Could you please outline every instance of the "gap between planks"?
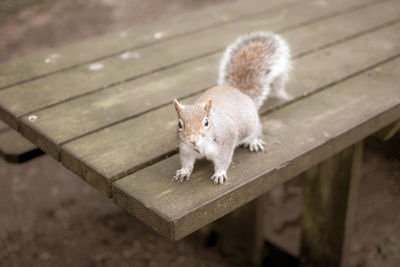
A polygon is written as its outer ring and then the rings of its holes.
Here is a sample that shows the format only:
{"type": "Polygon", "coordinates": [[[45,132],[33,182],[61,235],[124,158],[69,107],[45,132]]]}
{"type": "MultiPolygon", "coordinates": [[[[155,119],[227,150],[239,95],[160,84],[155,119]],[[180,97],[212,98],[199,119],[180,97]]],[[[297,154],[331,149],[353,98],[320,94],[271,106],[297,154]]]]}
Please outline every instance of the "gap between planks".
{"type": "Polygon", "coordinates": [[[222,186],[214,186],[206,177],[213,175],[209,164],[199,164],[191,179],[181,184],[171,183],[165,173],[172,175],[179,165],[178,156],[113,183],[113,189],[116,193],[114,199],[118,205],[139,218],[172,240],[179,239],[264,193],[274,186],[283,182],[337,153],[399,118],[400,100],[397,94],[397,85],[400,60],[396,59],[382,66],[383,71],[377,69],[359,76],[306,99],[261,119],[264,123],[282,118],[282,127],[271,130],[274,136],[280,136],[284,147],[267,138],[273,157],[267,153],[253,154],[241,149],[235,153],[230,175],[232,179],[222,186]],[[157,220],[146,220],[154,215],[159,216],[162,224],[170,227],[159,227],[157,220]],[[382,92],[374,90],[380,86],[388,90],[382,92]],[[362,109],[358,107],[366,102],[362,109]],[[364,97],[358,97],[365,93],[364,97]]]}
{"type": "MultiPolygon", "coordinates": [[[[67,140],[63,141],[58,144],[64,144],[68,142],[103,129],[105,128],[135,117],[164,106],[168,104],[167,103],[152,107],[148,109],[123,119],[117,120],[106,125],[96,128],[67,140]]],[[[315,48],[311,51],[307,52],[302,52],[301,56],[306,55],[313,51],[331,46],[345,41],[367,33],[372,32],[383,27],[385,27],[392,24],[394,22],[387,23],[381,24],[372,28],[368,28],[368,29],[334,41],[315,48]]],[[[19,119],[23,116],[33,112],[38,112],[42,110],[47,109],[52,107],[52,105],[24,114],[20,116],[19,119]]],[[[74,99],[82,97],[82,95],[80,95],[64,101],[63,102],[54,104],[54,105],[58,105],[64,102],[68,102],[74,99]]],[[[98,91],[93,92],[88,92],[86,95],[97,93],[98,91]]],[[[193,93],[185,96],[186,98],[197,93],[193,93]]],[[[199,91],[205,90],[207,87],[199,89],[199,91]]],[[[211,52],[210,55],[216,54],[216,52],[211,52]]],[[[363,9],[358,9],[359,13],[363,9]]],[[[197,58],[201,58],[204,56],[200,56],[197,58]]],[[[189,62],[193,60],[187,60],[189,62]]],[[[180,65],[179,63],[174,65],[180,65]]],[[[319,20],[318,22],[323,22],[319,20]]],[[[170,68],[170,66],[165,68],[170,68]]],[[[146,75],[141,75],[142,77],[146,75]]],[[[315,22],[311,24],[315,24],[315,22]]],[[[370,7],[372,6],[367,6],[370,7]]],[[[294,57],[297,58],[299,57],[294,57]]]]}
{"type": "MultiPolygon", "coordinates": [[[[85,96],[97,93],[97,92],[128,82],[171,68],[183,64],[208,56],[221,52],[226,48],[219,48],[214,50],[183,60],[177,62],[166,66],[154,69],[150,71],[133,76],[110,84],[82,94],[74,96],[53,104],[27,112],[17,117],[18,120],[31,113],[36,112],[85,96]]],[[[371,1],[364,3],[342,10],[328,14],[299,23],[276,30],[279,33],[284,33],[291,30],[313,24],[331,18],[365,8],[386,2],[390,2],[390,0],[371,0],[371,1]]],[[[183,34],[164,41],[172,40],[183,36],[190,35],[211,29],[214,27],[210,27],[188,34],[183,34]]],[[[220,24],[218,25],[226,25],[233,24],[236,22],[250,18],[250,17],[250,16],[243,19],[232,21],[228,23],[220,24]]],[[[257,15],[256,17],[264,16],[269,13],[284,8],[283,7],[268,11],[270,12],[257,15]]],[[[113,55],[102,58],[105,59],[120,55],[121,51],[113,55]]],[[[155,43],[143,47],[143,48],[148,47],[159,43],[155,43]]],[[[132,49],[126,49],[121,53],[130,51],[132,49]]],[[[314,2],[310,0],[300,4],[314,2]]],[[[85,65],[84,63],[76,66],[77,67],[85,65]]],[[[316,50],[324,48],[323,45],[316,50]]],[[[142,48],[141,46],[134,49],[142,48]]],[[[296,6],[295,4],[288,6],[296,6]]],[[[368,30],[364,32],[368,34],[368,30]]],[[[95,62],[96,60],[87,63],[95,62]]],[[[255,19],[252,16],[251,19],[255,19]]],[[[325,46],[329,48],[329,45],[325,46]]],[[[308,52],[304,53],[308,55],[308,52]]]]}
{"type": "MultiPolygon", "coordinates": [[[[258,11],[251,15],[241,16],[228,22],[219,22],[209,26],[190,31],[164,38],[157,42],[155,41],[136,46],[129,47],[119,51],[111,53],[107,55],[92,59],[67,67],[51,72],[40,75],[11,84],[0,87],[0,90],[32,81],[54,74],[65,71],[85,65],[91,63],[101,60],[120,55],[122,53],[127,52],[134,49],[139,49],[171,40],[187,35],[189,35],[214,28],[219,26],[231,24],[243,20],[245,20],[251,17],[252,18],[265,15],[272,12],[282,9],[306,3],[313,2],[313,0],[307,0],[309,1],[297,2],[292,3],[290,2],[274,8],[267,8],[262,11],[258,11]]],[[[349,8],[345,10],[335,12],[322,17],[311,20],[310,22],[317,21],[321,19],[325,19],[340,14],[344,14],[367,6],[372,5],[378,4],[390,0],[373,0],[366,3],[363,3],[349,8]]],[[[111,85],[109,87],[125,82],[130,81],[131,79],[127,79],[111,85]]],[[[289,30],[295,28],[296,26],[290,26],[283,30],[289,30]]],[[[304,23],[299,23],[297,26],[303,26],[309,24],[306,22],[304,23]]],[[[132,79],[139,78],[141,76],[137,76],[132,79]]],[[[99,88],[100,90],[105,88],[99,88]]]]}
{"type": "MultiPolygon", "coordinates": [[[[400,58],[400,53],[394,56],[383,60],[378,63],[371,66],[367,68],[357,72],[337,81],[333,82],[314,91],[306,95],[301,96],[295,99],[290,101],[282,102],[282,104],[266,110],[260,109],[260,117],[266,116],[271,113],[302,100],[307,97],[311,96],[331,87],[338,85],[359,75],[361,75],[378,67],[400,58]]],[[[112,184],[123,178],[143,169],[151,166],[158,162],[166,159],[179,153],[179,149],[177,148],[165,153],[153,159],[143,163],[136,166],[134,170],[126,171],[123,176],[112,182],[112,184]]]]}
{"type": "MultiPolygon", "coordinates": [[[[61,146],[65,144],[73,141],[82,137],[102,130],[106,128],[136,117],[163,107],[170,104],[168,103],[161,105],[139,113],[114,122],[98,128],[68,140],[64,141],[59,144],[61,146]]],[[[394,22],[390,22],[373,28],[373,29],[366,31],[362,31],[364,32],[352,35],[354,39],[355,38],[360,36],[364,34],[371,33],[378,30],[383,28],[394,24],[394,22]]],[[[344,41],[336,41],[331,44],[333,45],[324,45],[320,47],[327,48],[340,43],[351,39],[353,39],[349,37],[342,40],[344,41]]],[[[204,88],[198,92],[193,93],[181,99],[187,99],[199,94],[208,88],[204,88]]],[[[295,56],[294,59],[302,57],[310,53],[301,53],[301,56],[295,56]]],[[[321,90],[332,85],[333,84],[329,84],[319,89],[321,90]]],[[[282,104],[282,107],[290,103],[290,101],[282,104]]],[[[315,49],[311,51],[314,52],[320,49],[315,49]]],[[[352,77],[360,72],[358,72],[349,77],[352,77]]],[[[384,62],[391,59],[390,58],[383,61],[384,62]]],[[[170,153],[165,154],[170,156],[170,153]]],[[[397,19],[396,22],[400,22],[397,19]]],[[[304,95],[300,98],[305,97],[304,95]]],[[[381,63],[380,61],[377,65],[381,63]]]]}
{"type": "Polygon", "coordinates": [[[379,64],[379,63],[378,62],[378,64],[379,64]]]}
{"type": "MultiPolygon", "coordinates": [[[[39,79],[44,77],[76,68],[80,66],[84,65],[116,56],[120,55],[122,53],[127,52],[131,50],[144,48],[155,44],[159,44],[173,39],[203,31],[223,25],[237,22],[252,17],[252,18],[264,15],[274,11],[289,7],[298,5],[313,1],[314,0],[306,0],[308,1],[291,2],[285,3],[272,8],[268,7],[258,10],[251,14],[247,15],[239,16],[236,18],[226,21],[223,19],[218,20],[213,24],[178,34],[172,35],[162,38],[158,39],[154,38],[148,42],[143,44],[130,46],[119,50],[114,52],[111,52],[105,55],[92,58],[75,64],[71,62],[71,65],[58,69],[54,71],[51,71],[28,78],[24,79],[20,81],[0,86],[0,90],[8,88],[39,79]]],[[[144,24],[145,27],[148,26],[156,27],[164,21],[164,23],[168,23],[168,19],[158,21],[152,24],[144,24]]],[[[206,12],[211,7],[207,7],[202,10],[197,12],[191,12],[183,16],[185,21],[185,16],[189,17],[193,13],[199,14],[198,13],[206,12]]],[[[227,4],[219,4],[216,8],[220,8],[227,4]]],[[[97,40],[96,38],[93,38],[93,42],[97,40]]],[[[234,3],[228,3],[231,4],[237,4],[238,2],[234,3]]],[[[7,62],[2,63],[7,65],[7,62]]],[[[250,4],[254,2],[253,0],[250,4]]],[[[121,32],[126,32],[126,30],[121,32]]],[[[63,47],[57,49],[62,49],[63,47]]]]}
{"type": "MultiPolygon", "coordinates": [[[[118,176],[118,174],[114,176],[109,176],[106,174],[102,174],[106,175],[102,177],[106,180],[109,179],[111,181],[119,179],[127,174],[131,173],[137,170],[137,166],[131,167],[127,169],[124,165],[121,168],[121,173],[120,171],[118,176]],[[110,177],[108,178],[105,177],[110,177]]],[[[371,68],[379,66],[382,62],[389,61],[394,58],[397,58],[399,55],[399,53],[396,53],[395,56],[387,57],[382,61],[383,60],[374,60],[375,64],[370,64],[369,63],[368,68],[371,68]]],[[[354,75],[354,73],[360,73],[365,72],[366,68],[360,68],[357,66],[355,71],[353,71],[350,75],[354,75]]],[[[90,162],[83,162],[83,157],[80,164],[85,164],[83,165],[89,166],[86,164],[90,164],[90,162]]],[[[339,80],[345,80],[344,78],[348,77],[349,75],[340,75],[344,77],[343,78],[339,80]]],[[[375,38],[375,34],[368,37],[371,38],[375,38]]],[[[337,80],[335,80],[336,84],[338,83],[337,80]]],[[[62,158],[62,162],[65,163],[63,159],[62,158]]],[[[388,34],[386,30],[385,34],[388,34]]],[[[357,41],[361,43],[361,40],[357,41]]],[[[176,149],[176,146],[174,146],[174,149],[176,149]]],[[[91,167],[89,170],[93,170],[91,167]]],[[[317,89],[320,87],[322,86],[318,86],[317,89]]],[[[64,152],[65,154],[65,148],[64,150],[63,148],[64,152]]],[[[170,140],[168,139],[168,141],[172,141],[170,140]]],[[[389,29],[392,30],[393,28],[389,29]]],[[[323,84],[322,80],[321,83],[323,84]]],[[[85,155],[80,155],[83,156],[85,155]]]]}
{"type": "MultiPolygon", "coordinates": [[[[372,28],[336,41],[321,46],[317,48],[300,54],[293,57],[293,60],[303,57],[316,52],[323,49],[328,48],[361,36],[366,34],[371,33],[400,22],[400,19],[397,19],[390,22],[372,28]]],[[[310,95],[318,92],[326,88],[351,78],[361,73],[369,70],[394,59],[398,57],[398,54],[381,61],[376,64],[342,79],[326,85],[316,90],[309,94],[301,96],[298,98],[280,103],[280,104],[275,107],[264,112],[265,113],[260,112],[260,114],[265,114],[286,106],[292,103],[292,102],[300,100],[310,95]]],[[[153,107],[149,109],[113,122],[103,126],[94,129],[85,133],[72,138],[62,142],[57,145],[61,146],[76,140],[88,135],[95,133],[104,129],[118,124],[156,110],[172,104],[168,102],[168,103],[163,104],[153,107]]],[[[200,94],[210,88],[208,87],[200,89],[199,91],[190,94],[178,99],[183,100],[188,99],[200,94]]],[[[166,156],[170,155],[170,153],[167,153],[166,156]]]]}
{"type": "MultiPolygon", "coordinates": [[[[18,118],[19,118],[32,112],[36,112],[46,108],[48,108],[65,102],[71,100],[103,90],[122,83],[136,79],[136,78],[151,74],[160,70],[171,67],[171,64],[162,68],[154,69],[148,72],[136,75],[133,76],[118,82],[113,82],[109,85],[98,88],[91,91],[74,96],[70,97],[52,104],[26,112],[22,115],[19,115],[18,118]]],[[[348,7],[342,10],[327,14],[318,16],[307,21],[301,23],[302,26],[314,23],[318,21],[324,20],[330,17],[333,17],[341,14],[345,14],[364,7],[373,6],[382,2],[371,1],[366,3],[358,4],[349,8],[348,7]]],[[[205,55],[210,53],[211,54],[222,49],[217,49],[219,50],[214,50],[205,54],[187,59],[183,61],[177,61],[176,65],[181,64],[205,55]]],[[[288,28],[292,29],[296,28],[295,24],[289,27],[282,27],[283,29],[288,28]]],[[[9,116],[13,116],[11,113],[9,116]]],[[[229,23],[232,24],[234,23],[229,23]]]]}

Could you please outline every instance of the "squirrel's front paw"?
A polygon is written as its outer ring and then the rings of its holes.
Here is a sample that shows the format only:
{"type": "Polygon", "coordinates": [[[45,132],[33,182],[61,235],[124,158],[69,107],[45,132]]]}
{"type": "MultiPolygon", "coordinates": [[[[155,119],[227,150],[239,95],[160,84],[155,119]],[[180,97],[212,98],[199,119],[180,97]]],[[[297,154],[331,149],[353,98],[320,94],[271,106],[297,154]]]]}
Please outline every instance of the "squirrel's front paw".
{"type": "Polygon", "coordinates": [[[182,182],[186,177],[186,180],[189,180],[191,174],[191,170],[185,169],[182,168],[182,169],[177,170],[175,176],[173,177],[173,181],[177,181],[182,182]]]}
{"type": "Polygon", "coordinates": [[[220,172],[216,172],[211,178],[214,182],[214,184],[218,184],[222,185],[224,181],[228,180],[227,179],[227,176],[226,171],[218,171],[220,172]]]}

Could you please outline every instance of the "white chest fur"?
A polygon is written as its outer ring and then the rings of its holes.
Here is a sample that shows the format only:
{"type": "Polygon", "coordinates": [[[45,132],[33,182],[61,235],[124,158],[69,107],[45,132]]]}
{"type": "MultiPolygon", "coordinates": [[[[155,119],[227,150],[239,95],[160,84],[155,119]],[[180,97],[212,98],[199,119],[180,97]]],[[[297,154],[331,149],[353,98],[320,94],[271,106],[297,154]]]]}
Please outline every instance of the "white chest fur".
{"type": "Polygon", "coordinates": [[[203,156],[210,160],[215,158],[215,157],[218,153],[218,148],[214,141],[203,140],[199,142],[198,142],[196,146],[197,151],[203,156]]]}

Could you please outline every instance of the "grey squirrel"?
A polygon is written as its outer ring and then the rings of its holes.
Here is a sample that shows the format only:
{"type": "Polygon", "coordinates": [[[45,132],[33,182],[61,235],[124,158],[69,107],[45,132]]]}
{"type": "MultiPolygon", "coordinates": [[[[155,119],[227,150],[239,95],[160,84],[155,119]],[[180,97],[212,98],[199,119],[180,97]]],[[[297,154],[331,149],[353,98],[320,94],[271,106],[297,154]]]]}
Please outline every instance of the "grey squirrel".
{"type": "Polygon", "coordinates": [[[227,179],[227,170],[231,162],[234,150],[237,146],[242,145],[255,152],[262,151],[265,144],[260,138],[262,127],[258,114],[258,110],[268,96],[273,95],[282,99],[291,99],[286,92],[284,86],[288,78],[288,73],[291,68],[290,50],[286,42],[278,34],[263,32],[256,32],[240,37],[226,49],[220,64],[218,85],[207,90],[191,105],[180,104],[175,98],[174,105],[178,115],[178,129],[181,169],[177,170],[173,180],[182,182],[185,178],[189,180],[196,159],[203,158],[213,161],[215,172],[211,178],[215,184],[223,184],[227,179]]]}

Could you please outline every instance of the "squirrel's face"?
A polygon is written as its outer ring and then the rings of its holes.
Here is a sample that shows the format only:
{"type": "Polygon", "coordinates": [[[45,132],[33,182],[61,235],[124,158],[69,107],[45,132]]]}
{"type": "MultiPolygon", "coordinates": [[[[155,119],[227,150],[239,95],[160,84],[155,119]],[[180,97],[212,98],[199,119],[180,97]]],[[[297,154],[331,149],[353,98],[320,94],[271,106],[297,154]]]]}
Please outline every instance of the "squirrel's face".
{"type": "Polygon", "coordinates": [[[211,124],[209,120],[209,116],[212,104],[211,100],[204,104],[184,105],[180,104],[175,98],[174,102],[175,108],[177,112],[179,120],[178,123],[178,133],[181,141],[187,142],[193,146],[195,150],[199,150],[198,148],[201,144],[204,139],[207,139],[210,135],[211,124]]]}

